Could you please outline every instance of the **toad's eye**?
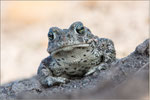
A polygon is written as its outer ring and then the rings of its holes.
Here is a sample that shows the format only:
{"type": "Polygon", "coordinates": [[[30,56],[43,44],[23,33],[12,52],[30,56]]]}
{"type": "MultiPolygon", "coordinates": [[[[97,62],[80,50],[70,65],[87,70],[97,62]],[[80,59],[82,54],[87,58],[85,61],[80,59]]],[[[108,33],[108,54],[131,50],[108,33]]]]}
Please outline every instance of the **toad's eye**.
{"type": "Polygon", "coordinates": [[[48,35],[49,40],[53,40],[57,37],[56,36],[55,32],[54,32],[50,30],[48,34],[48,35]]]}
{"type": "Polygon", "coordinates": [[[84,34],[85,32],[84,26],[82,24],[78,24],[80,25],[77,25],[76,30],[76,32],[80,34],[84,34]]]}

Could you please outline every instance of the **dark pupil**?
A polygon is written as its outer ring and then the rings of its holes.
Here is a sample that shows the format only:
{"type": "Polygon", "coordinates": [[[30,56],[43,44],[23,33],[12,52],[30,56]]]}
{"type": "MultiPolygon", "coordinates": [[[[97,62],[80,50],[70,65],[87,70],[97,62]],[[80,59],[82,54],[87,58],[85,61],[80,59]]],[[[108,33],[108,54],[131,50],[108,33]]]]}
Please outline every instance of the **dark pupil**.
{"type": "Polygon", "coordinates": [[[80,34],[84,34],[84,27],[82,27],[80,28],[75,30],[80,34]]]}
{"type": "Polygon", "coordinates": [[[54,39],[54,37],[53,33],[49,33],[51,34],[48,34],[49,39],[52,40],[54,39]]]}

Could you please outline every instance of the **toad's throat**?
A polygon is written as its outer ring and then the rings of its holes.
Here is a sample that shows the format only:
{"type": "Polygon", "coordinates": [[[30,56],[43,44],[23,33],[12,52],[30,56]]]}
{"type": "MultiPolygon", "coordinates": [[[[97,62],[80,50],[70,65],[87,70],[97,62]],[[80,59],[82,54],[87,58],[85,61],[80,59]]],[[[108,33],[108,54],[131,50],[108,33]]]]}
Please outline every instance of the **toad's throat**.
{"type": "Polygon", "coordinates": [[[63,47],[57,49],[52,52],[51,51],[51,56],[56,55],[54,54],[58,54],[57,53],[62,51],[63,53],[63,51],[68,52],[66,51],[71,51],[75,48],[80,48],[78,47],[84,48],[89,47],[89,44],[77,44],[75,45],[70,45],[63,47]]]}

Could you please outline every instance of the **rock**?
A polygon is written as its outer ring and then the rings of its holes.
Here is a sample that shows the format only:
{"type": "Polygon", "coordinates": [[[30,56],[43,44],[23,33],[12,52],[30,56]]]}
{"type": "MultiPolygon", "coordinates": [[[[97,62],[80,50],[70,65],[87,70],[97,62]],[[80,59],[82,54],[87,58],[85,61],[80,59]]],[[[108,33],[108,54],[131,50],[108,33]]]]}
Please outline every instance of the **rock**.
{"type": "Polygon", "coordinates": [[[144,54],[149,55],[149,39],[146,40],[140,45],[136,48],[136,52],[141,53],[139,54],[144,54]]]}
{"type": "Polygon", "coordinates": [[[92,75],[78,79],[72,80],[68,83],[66,84],[62,84],[58,86],[54,86],[50,88],[46,88],[42,86],[41,85],[37,79],[37,77],[35,76],[31,78],[22,80],[15,81],[4,85],[0,86],[0,100],[11,99],[45,99],[49,98],[54,99],[60,99],[58,98],[65,99],[87,99],[85,98],[91,99],[95,98],[96,99],[101,99],[99,98],[107,99],[111,98],[112,99],[125,99],[148,98],[148,77],[149,71],[148,73],[149,65],[149,39],[148,39],[143,42],[143,43],[136,47],[135,51],[133,52],[128,56],[124,58],[118,60],[110,65],[110,69],[107,69],[102,71],[98,71],[92,75]]]}

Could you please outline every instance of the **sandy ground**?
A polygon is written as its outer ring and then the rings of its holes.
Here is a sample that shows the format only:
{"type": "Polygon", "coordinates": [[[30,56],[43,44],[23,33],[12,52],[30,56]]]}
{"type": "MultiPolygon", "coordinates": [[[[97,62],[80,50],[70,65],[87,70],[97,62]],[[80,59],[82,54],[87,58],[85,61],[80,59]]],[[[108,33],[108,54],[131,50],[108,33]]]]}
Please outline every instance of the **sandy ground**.
{"type": "Polygon", "coordinates": [[[148,10],[149,10],[149,1],[98,1],[94,2],[72,1],[41,1],[1,1],[1,82],[2,84],[16,79],[20,79],[29,77],[36,74],[40,61],[44,58],[49,55],[46,50],[48,41],[47,35],[49,27],[56,26],[62,28],[68,28],[73,22],[78,21],[82,21],[85,26],[89,27],[93,34],[98,35],[96,36],[112,39],[114,42],[118,59],[127,56],[130,52],[134,51],[135,47],[147,38],[149,37],[149,26],[150,22],[148,10]]]}

